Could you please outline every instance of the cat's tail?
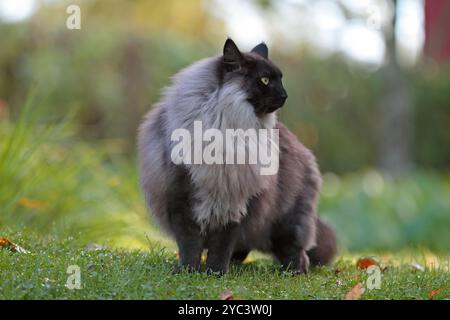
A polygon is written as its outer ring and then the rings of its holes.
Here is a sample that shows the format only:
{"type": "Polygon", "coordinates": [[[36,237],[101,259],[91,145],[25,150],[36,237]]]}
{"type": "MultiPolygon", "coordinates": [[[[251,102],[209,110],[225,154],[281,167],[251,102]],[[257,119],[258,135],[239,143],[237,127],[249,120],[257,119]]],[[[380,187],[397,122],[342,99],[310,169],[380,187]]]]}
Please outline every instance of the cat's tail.
{"type": "Polygon", "coordinates": [[[337,251],[336,236],[334,230],[320,219],[318,219],[317,230],[317,237],[316,241],[317,245],[313,248],[306,252],[309,258],[311,266],[317,266],[330,264],[333,260],[335,256],[337,251]]]}

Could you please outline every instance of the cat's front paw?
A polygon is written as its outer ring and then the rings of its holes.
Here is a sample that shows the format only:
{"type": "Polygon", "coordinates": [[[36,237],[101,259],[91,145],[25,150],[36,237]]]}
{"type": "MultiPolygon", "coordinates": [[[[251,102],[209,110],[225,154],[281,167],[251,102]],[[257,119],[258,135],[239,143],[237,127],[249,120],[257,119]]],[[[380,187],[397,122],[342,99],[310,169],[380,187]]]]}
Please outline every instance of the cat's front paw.
{"type": "Polygon", "coordinates": [[[283,263],[282,264],[282,268],[286,271],[294,275],[308,274],[309,270],[310,264],[309,258],[304,250],[303,250],[298,254],[296,254],[290,257],[283,263]]]}
{"type": "Polygon", "coordinates": [[[293,273],[297,275],[302,274],[306,274],[309,272],[310,262],[308,255],[307,256],[306,251],[302,250],[300,254],[298,263],[297,267],[293,270],[293,273]]]}
{"type": "Polygon", "coordinates": [[[221,270],[215,270],[208,268],[207,270],[207,274],[210,276],[214,276],[219,278],[223,276],[226,272],[227,271],[221,270]]]}
{"type": "Polygon", "coordinates": [[[211,259],[208,261],[207,259],[206,266],[207,274],[209,275],[213,275],[219,277],[223,276],[224,274],[228,272],[229,268],[229,261],[228,263],[221,261],[211,261],[215,259],[211,259]]]}

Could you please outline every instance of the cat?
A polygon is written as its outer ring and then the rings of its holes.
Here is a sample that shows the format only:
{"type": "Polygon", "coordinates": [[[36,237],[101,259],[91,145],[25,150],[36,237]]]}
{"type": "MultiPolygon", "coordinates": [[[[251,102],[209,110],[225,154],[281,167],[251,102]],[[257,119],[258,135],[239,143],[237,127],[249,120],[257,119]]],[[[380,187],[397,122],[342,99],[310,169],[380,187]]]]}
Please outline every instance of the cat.
{"type": "Polygon", "coordinates": [[[272,254],[284,268],[300,274],[307,273],[311,265],[323,265],[331,263],[336,252],[336,239],[334,231],[317,216],[317,207],[321,184],[321,176],[314,156],[276,117],[276,111],[284,105],[288,97],[282,82],[282,71],[269,59],[267,44],[261,43],[248,52],[241,52],[232,39],[228,38],[223,46],[223,54],[196,62],[175,75],[170,85],[165,88],[161,99],[145,117],[139,129],[138,148],[141,186],[147,203],[158,225],[176,240],[179,251],[179,269],[197,270],[201,268],[202,251],[207,250],[206,267],[209,273],[222,274],[227,272],[231,261],[243,261],[252,249],[272,254]],[[277,173],[262,175],[258,170],[261,164],[222,164],[174,163],[172,152],[174,147],[173,132],[178,129],[184,129],[192,133],[195,121],[200,121],[205,128],[222,132],[227,129],[277,130],[278,139],[268,138],[269,143],[275,144],[279,156],[277,173]]]}

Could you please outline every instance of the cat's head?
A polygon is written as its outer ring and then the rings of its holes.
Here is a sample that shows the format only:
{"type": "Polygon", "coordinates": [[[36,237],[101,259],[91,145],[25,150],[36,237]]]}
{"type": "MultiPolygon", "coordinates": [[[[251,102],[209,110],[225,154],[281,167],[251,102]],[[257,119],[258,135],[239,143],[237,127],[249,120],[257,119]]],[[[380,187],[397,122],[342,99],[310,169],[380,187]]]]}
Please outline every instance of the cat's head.
{"type": "Polygon", "coordinates": [[[247,99],[253,106],[257,115],[262,115],[273,112],[283,106],[288,96],[282,84],[282,74],[278,67],[268,59],[268,49],[265,43],[261,43],[254,48],[249,52],[244,53],[239,50],[234,41],[228,38],[225,43],[221,63],[223,82],[234,82],[238,81],[247,95],[247,99]]]}

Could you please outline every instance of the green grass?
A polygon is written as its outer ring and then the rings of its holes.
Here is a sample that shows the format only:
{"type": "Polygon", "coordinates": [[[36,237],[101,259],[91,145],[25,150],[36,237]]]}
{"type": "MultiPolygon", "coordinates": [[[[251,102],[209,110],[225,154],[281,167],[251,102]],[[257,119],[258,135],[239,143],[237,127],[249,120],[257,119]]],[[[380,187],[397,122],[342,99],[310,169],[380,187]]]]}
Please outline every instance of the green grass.
{"type": "MultiPolygon", "coordinates": [[[[281,270],[268,259],[261,257],[247,264],[233,266],[230,273],[220,278],[202,273],[183,273],[175,275],[170,272],[177,262],[175,252],[153,247],[144,251],[110,250],[112,249],[90,250],[80,246],[75,238],[57,239],[50,237],[30,236],[30,231],[21,234],[2,231],[14,241],[32,252],[28,254],[14,253],[4,249],[0,251],[0,299],[218,299],[224,290],[232,290],[235,299],[343,299],[348,291],[359,282],[365,285],[368,276],[366,272],[357,268],[354,261],[355,256],[341,256],[333,266],[316,269],[307,275],[295,276],[281,270]],[[76,265],[80,266],[82,288],[71,290],[65,287],[68,276],[66,272],[69,265],[76,265]]],[[[428,299],[430,290],[443,289],[432,298],[437,299],[450,298],[450,274],[448,270],[448,259],[432,257],[433,261],[425,255],[417,256],[413,259],[425,266],[433,262],[435,267],[428,267],[423,271],[416,270],[408,265],[413,258],[409,254],[398,257],[385,257],[383,266],[386,267],[381,276],[381,289],[365,290],[360,299],[428,299]]]]}

